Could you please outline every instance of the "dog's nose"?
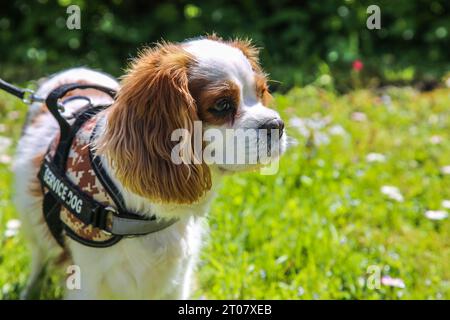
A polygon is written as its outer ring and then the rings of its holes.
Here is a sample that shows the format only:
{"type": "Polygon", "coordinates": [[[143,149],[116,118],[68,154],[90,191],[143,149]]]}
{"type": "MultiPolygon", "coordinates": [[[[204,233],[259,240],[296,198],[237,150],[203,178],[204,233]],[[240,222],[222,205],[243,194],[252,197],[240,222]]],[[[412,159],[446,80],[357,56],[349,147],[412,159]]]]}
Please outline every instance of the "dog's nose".
{"type": "Polygon", "coordinates": [[[268,133],[269,138],[271,134],[271,130],[274,129],[279,130],[279,137],[281,138],[283,134],[284,128],[284,123],[281,119],[277,118],[274,118],[263,123],[259,128],[260,129],[265,129],[269,132],[268,133]]]}

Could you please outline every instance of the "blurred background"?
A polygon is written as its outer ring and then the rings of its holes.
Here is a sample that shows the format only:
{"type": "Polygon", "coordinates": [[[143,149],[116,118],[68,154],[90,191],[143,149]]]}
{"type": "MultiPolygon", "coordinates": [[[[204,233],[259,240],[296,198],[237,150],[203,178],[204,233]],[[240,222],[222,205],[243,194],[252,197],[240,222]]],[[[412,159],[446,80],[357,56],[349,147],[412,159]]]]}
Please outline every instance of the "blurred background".
{"type": "MultiPolygon", "coordinates": [[[[3,2],[0,10],[0,77],[19,85],[36,87],[36,79],[70,67],[85,65],[119,76],[140,47],[162,40],[178,41],[215,32],[224,37],[252,38],[256,45],[262,47],[261,62],[273,81],[270,85],[275,97],[272,107],[277,109],[285,121],[288,135],[298,141],[281,159],[278,174],[271,176],[248,173],[227,177],[209,215],[210,234],[202,251],[193,298],[218,299],[450,299],[450,73],[450,2],[446,0],[315,1],[257,0],[227,1],[124,1],[17,0],[3,2]],[[66,8],[78,4],[81,15],[81,30],[68,30],[66,8]],[[368,5],[380,7],[381,27],[378,31],[366,28],[368,5]]],[[[0,91],[0,299],[17,299],[29,272],[29,257],[13,201],[14,190],[11,169],[27,106],[10,95],[0,91]]],[[[62,298],[65,271],[57,268],[43,275],[40,298],[62,298]]]]}
{"type": "Polygon", "coordinates": [[[252,38],[257,45],[264,48],[261,58],[263,64],[273,79],[281,82],[272,84],[272,90],[278,89],[285,90],[295,85],[304,85],[316,81],[321,85],[328,86],[332,85],[341,91],[350,90],[355,84],[349,72],[355,60],[361,61],[364,66],[361,84],[374,87],[389,84],[400,84],[413,83],[425,88],[434,87],[449,68],[450,2],[443,0],[421,0],[375,1],[381,9],[381,30],[370,30],[366,28],[367,8],[373,1],[336,0],[320,1],[285,0],[203,1],[182,0],[174,1],[135,1],[40,0],[36,1],[8,1],[3,4],[0,14],[0,69],[3,77],[20,81],[28,80],[71,66],[86,65],[103,70],[117,76],[121,75],[127,59],[134,55],[139,47],[162,39],[180,41],[215,31],[224,38],[237,36],[252,38]],[[66,8],[72,4],[78,5],[82,13],[80,30],[69,30],[66,26],[66,8]]]}

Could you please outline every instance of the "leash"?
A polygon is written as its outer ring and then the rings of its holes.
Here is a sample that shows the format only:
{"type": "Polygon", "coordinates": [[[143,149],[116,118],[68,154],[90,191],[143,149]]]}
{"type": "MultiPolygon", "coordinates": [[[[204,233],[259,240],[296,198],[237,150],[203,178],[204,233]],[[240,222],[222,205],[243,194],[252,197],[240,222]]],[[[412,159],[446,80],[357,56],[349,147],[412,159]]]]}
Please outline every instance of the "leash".
{"type": "Polygon", "coordinates": [[[46,100],[43,98],[35,96],[35,94],[33,90],[29,89],[23,89],[15,86],[10,83],[7,82],[0,78],[0,89],[1,89],[15,96],[20,99],[25,103],[30,104],[34,102],[43,102],[46,100]]]}
{"type": "Polygon", "coordinates": [[[64,111],[64,105],[58,101],[69,92],[78,89],[94,89],[107,94],[114,99],[116,91],[112,89],[98,85],[64,84],[55,89],[45,98],[36,96],[33,90],[20,88],[0,79],[0,88],[29,104],[33,102],[45,102],[47,108],[56,120],[60,128],[59,140],[54,156],[50,157],[48,151],[40,168],[38,175],[44,195],[43,206],[43,214],[50,231],[57,242],[64,248],[64,230],[66,235],[80,243],[93,247],[108,247],[118,242],[124,237],[140,236],[156,232],[166,228],[178,221],[178,219],[156,219],[156,216],[146,217],[133,212],[129,212],[125,207],[124,199],[103,167],[99,157],[95,155],[92,149],[92,143],[96,133],[96,125],[91,134],[89,144],[89,158],[90,164],[101,184],[111,198],[114,206],[102,204],[84,192],[66,176],[66,164],[73,140],[83,124],[101,111],[107,109],[111,105],[98,105],[94,106],[88,97],[80,96],[69,97],[66,102],[75,99],[84,99],[89,103],[75,114],[75,121],[71,124],[61,115],[60,111],[64,111]],[[83,238],[68,227],[61,219],[61,210],[63,206],[75,217],[81,221],[87,226],[92,226],[111,236],[109,240],[98,242],[83,238]]]}

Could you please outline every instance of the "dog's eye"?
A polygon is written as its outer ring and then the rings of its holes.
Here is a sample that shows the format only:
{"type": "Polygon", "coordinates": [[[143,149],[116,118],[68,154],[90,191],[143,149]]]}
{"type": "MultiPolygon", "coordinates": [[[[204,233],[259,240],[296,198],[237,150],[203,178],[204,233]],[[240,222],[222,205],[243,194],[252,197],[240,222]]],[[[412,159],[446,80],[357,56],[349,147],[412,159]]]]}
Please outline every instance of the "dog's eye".
{"type": "Polygon", "coordinates": [[[228,98],[221,98],[223,99],[219,99],[211,109],[210,107],[210,111],[214,113],[223,114],[227,113],[232,110],[234,109],[234,104],[232,100],[228,98]]]}

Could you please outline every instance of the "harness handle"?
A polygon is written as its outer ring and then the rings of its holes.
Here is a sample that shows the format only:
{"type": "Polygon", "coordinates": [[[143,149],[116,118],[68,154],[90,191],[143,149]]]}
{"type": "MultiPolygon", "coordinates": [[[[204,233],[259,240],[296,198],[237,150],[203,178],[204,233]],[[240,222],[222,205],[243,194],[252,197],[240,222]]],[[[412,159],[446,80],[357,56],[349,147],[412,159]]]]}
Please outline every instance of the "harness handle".
{"type": "Polygon", "coordinates": [[[57,121],[60,127],[61,133],[60,140],[65,141],[71,138],[71,126],[65,118],[63,117],[59,111],[59,106],[58,102],[60,98],[64,97],[67,93],[76,89],[95,89],[103,92],[107,94],[114,99],[116,92],[115,90],[101,86],[90,84],[82,85],[75,83],[61,85],[49,93],[45,101],[48,108],[57,121]]]}

